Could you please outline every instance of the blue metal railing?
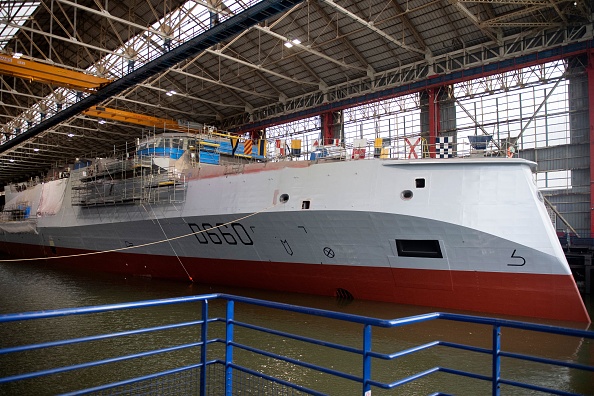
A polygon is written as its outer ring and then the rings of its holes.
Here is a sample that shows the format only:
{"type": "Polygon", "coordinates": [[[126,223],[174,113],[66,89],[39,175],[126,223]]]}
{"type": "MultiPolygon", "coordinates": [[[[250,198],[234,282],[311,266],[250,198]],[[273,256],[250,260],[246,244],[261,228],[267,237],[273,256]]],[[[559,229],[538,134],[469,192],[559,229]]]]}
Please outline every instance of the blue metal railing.
{"type": "Polygon", "coordinates": [[[577,337],[578,341],[594,339],[594,332],[524,322],[447,313],[433,313],[397,319],[386,320],[223,294],[211,294],[198,296],[36,312],[0,315],[0,333],[11,322],[25,323],[50,318],[64,318],[77,315],[89,315],[192,303],[201,303],[200,319],[125,330],[119,329],[115,332],[25,345],[6,346],[6,337],[0,338],[0,357],[11,357],[29,351],[50,351],[67,346],[124,339],[132,336],[179,330],[188,331],[188,340],[181,339],[174,345],[90,361],[0,377],[0,395],[7,384],[57,375],[124,362],[129,363],[146,357],[160,357],[173,352],[195,351],[191,363],[135,377],[92,386],[82,390],[68,391],[68,396],[103,392],[148,381],[159,381],[176,374],[197,370],[198,374],[194,379],[200,395],[213,394],[208,392],[210,378],[208,368],[216,366],[224,368],[223,380],[218,394],[233,395],[237,387],[236,378],[239,373],[284,387],[300,394],[324,395],[321,391],[266,373],[262,370],[242,364],[235,358],[239,353],[262,357],[359,384],[360,394],[365,395],[374,388],[389,390],[410,383],[439,372],[484,381],[490,384],[492,395],[500,395],[501,385],[560,395],[575,395],[572,391],[555,389],[539,384],[532,384],[502,377],[502,359],[543,364],[549,366],[594,372],[594,366],[578,362],[554,359],[502,350],[502,328],[513,329],[571,337],[577,337]],[[236,320],[236,302],[246,306],[255,306],[335,320],[362,326],[362,348],[354,347],[236,320]],[[431,321],[462,322],[491,327],[491,347],[487,348],[445,341],[432,341],[390,353],[382,353],[373,349],[372,328],[401,328],[431,321]],[[466,351],[490,357],[490,375],[447,367],[436,366],[390,382],[375,380],[372,362],[376,360],[391,361],[439,347],[466,351]],[[236,336],[239,329],[295,341],[322,348],[328,348],[356,356],[360,363],[360,375],[311,363],[240,342],[236,336]],[[218,303],[222,316],[209,317],[211,304],[218,303]],[[220,326],[223,336],[208,339],[214,326],[220,326]]]}

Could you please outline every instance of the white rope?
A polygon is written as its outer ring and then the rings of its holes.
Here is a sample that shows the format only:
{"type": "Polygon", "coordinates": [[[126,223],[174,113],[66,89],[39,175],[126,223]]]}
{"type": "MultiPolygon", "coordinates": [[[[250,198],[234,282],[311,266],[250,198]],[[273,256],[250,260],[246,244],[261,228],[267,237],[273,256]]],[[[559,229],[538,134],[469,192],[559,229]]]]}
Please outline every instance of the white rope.
{"type": "Polygon", "coordinates": [[[151,211],[159,226],[170,246],[173,252],[184,271],[187,275],[189,279],[189,280],[193,282],[193,279],[185,267],[176,251],[175,250],[171,241],[168,237],[158,218],[155,213],[153,207],[149,204],[150,209],[151,207],[151,211]]]}
{"type": "Polygon", "coordinates": [[[13,262],[28,261],[47,260],[69,258],[88,256],[109,253],[124,251],[158,244],[184,238],[229,225],[229,224],[243,220],[266,211],[275,206],[274,204],[268,207],[240,218],[206,229],[171,238],[166,238],[162,240],[136,245],[102,251],[90,252],[70,255],[46,257],[13,259],[8,259],[0,260],[0,262],[13,262]]]}

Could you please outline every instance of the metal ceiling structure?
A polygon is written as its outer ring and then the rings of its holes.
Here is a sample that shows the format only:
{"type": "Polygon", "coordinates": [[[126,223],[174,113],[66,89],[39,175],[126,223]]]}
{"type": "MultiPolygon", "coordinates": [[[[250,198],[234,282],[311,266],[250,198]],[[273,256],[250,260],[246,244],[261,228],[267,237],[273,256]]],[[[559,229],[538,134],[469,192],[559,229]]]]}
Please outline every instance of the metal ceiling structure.
{"type": "Polygon", "coordinates": [[[247,131],[420,90],[583,53],[593,47],[592,12],[588,1],[536,0],[372,0],[361,2],[350,0],[271,1],[169,0],[36,0],[4,1],[0,10],[0,60],[15,62],[21,59],[107,79],[113,82],[95,90],[85,91],[21,75],[0,74],[0,184],[38,176],[55,165],[73,162],[74,158],[109,152],[113,147],[140,136],[145,127],[119,119],[100,120],[84,110],[96,106],[163,119],[217,126],[224,130],[247,131]]]}

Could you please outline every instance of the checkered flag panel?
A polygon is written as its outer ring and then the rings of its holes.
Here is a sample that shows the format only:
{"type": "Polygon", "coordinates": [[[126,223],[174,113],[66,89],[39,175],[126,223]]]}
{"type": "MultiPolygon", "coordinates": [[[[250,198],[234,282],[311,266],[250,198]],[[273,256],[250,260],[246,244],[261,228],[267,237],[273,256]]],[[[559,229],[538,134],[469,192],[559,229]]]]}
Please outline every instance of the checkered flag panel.
{"type": "Polygon", "coordinates": [[[453,155],[452,142],[453,144],[453,137],[446,136],[442,137],[437,137],[436,146],[436,158],[451,158],[453,155]]]}

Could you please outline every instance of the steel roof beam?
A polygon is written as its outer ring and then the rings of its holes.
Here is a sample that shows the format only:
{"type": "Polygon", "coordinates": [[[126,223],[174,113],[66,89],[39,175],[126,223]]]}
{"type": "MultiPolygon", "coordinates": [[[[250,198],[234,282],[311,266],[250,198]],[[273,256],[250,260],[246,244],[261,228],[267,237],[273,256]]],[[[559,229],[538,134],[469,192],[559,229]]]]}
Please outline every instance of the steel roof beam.
{"type": "MultiPolygon", "coordinates": [[[[215,106],[228,107],[242,109],[245,107],[238,105],[233,105],[220,102],[215,102],[204,99],[197,97],[181,92],[176,92],[174,96],[180,96],[189,99],[209,104],[215,106]]],[[[146,84],[137,84],[137,85],[148,89],[165,93],[166,93],[172,90],[166,89],[146,84]]]]}
{"type": "Polygon", "coordinates": [[[333,31],[336,31],[342,43],[348,47],[351,52],[366,69],[371,67],[370,66],[367,61],[355,47],[352,43],[340,28],[338,24],[332,19],[320,5],[318,1],[315,1],[310,3],[315,9],[318,14],[325,20],[327,24],[332,26],[333,31]]]}
{"type": "Polygon", "coordinates": [[[150,27],[143,26],[127,20],[111,15],[106,9],[102,8],[98,10],[65,0],[54,0],[59,2],[70,6],[108,19],[129,26],[133,27],[142,31],[147,31],[152,33],[161,37],[165,37],[167,35],[150,27]]]}
{"type": "MultiPolygon", "coordinates": [[[[80,129],[87,131],[104,134],[121,136],[127,137],[130,136],[126,134],[118,133],[112,131],[99,129],[95,128],[91,128],[75,125],[64,125],[69,128],[80,129]]],[[[78,138],[76,137],[92,140],[97,140],[101,142],[111,142],[112,140],[101,137],[86,135],[76,135],[68,137],[73,138],[78,138]]],[[[64,132],[54,130],[50,131],[51,134],[69,136],[70,132],[64,132]]],[[[106,125],[112,124],[111,122],[106,125]]]]}
{"type": "Polygon", "coordinates": [[[29,157],[35,162],[35,158],[43,158],[46,160],[52,161],[56,157],[55,154],[63,154],[61,151],[42,149],[38,147],[31,147],[30,146],[21,148],[22,151],[17,154],[24,155],[29,157]]]}
{"type": "MultiPolygon", "coordinates": [[[[8,103],[1,102],[1,105],[4,106],[12,108],[14,108],[25,111],[30,109],[29,107],[25,107],[17,105],[8,104],[8,103]]],[[[18,119],[20,115],[10,115],[6,114],[6,115],[15,119],[18,119]]],[[[19,103],[21,102],[16,101],[19,103]]]]}
{"type": "Polygon", "coordinates": [[[564,23],[567,23],[568,21],[566,17],[561,11],[554,0],[549,0],[549,1],[551,5],[555,10],[564,23]]]}
{"type": "Polygon", "coordinates": [[[497,16],[481,22],[482,26],[491,26],[508,20],[514,18],[533,13],[539,11],[546,7],[542,6],[533,6],[513,11],[513,12],[497,16]]]}
{"type": "Polygon", "coordinates": [[[280,97],[282,94],[282,92],[278,90],[279,89],[267,79],[260,70],[256,70],[255,73],[255,75],[259,77],[271,90],[275,91],[278,96],[280,97]]]}
{"type": "MultiPolygon", "coordinates": [[[[191,60],[180,67],[175,69],[170,69],[159,75],[151,81],[146,84],[152,85],[158,82],[167,76],[170,72],[174,71],[181,74],[187,75],[185,71],[207,52],[202,52],[196,56],[191,60]]],[[[247,29],[234,36],[225,46],[219,49],[221,52],[230,47],[235,42],[248,33],[250,29],[247,29]]],[[[278,97],[282,97],[282,94],[259,72],[255,70],[255,73],[263,82],[277,93],[278,97]]],[[[297,3],[288,10],[271,25],[274,26],[297,9],[300,3],[297,3]]],[[[209,103],[203,102],[207,107],[211,109],[212,114],[208,114],[207,116],[220,118],[219,112],[209,103]]],[[[244,102],[234,91],[229,90],[230,94],[237,98],[242,102],[244,102]]],[[[133,87],[127,91],[124,95],[132,94],[137,87],[133,87]]],[[[251,108],[250,104],[246,104],[245,107],[247,109],[251,108]]],[[[218,85],[225,87],[222,83],[218,85]]],[[[114,102],[111,99],[108,103],[114,102]]],[[[195,78],[200,78],[197,76],[192,76],[195,78]]],[[[145,39],[144,35],[141,36],[145,39]]],[[[276,101],[277,97],[274,98],[276,101]]]]}
{"type": "Polygon", "coordinates": [[[232,90],[238,91],[246,94],[251,95],[257,96],[268,99],[275,100],[279,97],[264,94],[247,90],[234,86],[227,84],[208,78],[189,73],[179,68],[173,68],[169,70],[171,73],[175,73],[179,74],[195,79],[203,81],[232,90]]]}
{"type": "MultiPolygon", "coordinates": [[[[445,19],[447,21],[448,25],[456,35],[455,39],[457,39],[459,43],[459,44],[463,45],[462,36],[452,20],[449,13],[446,11],[446,7],[449,3],[449,1],[447,0],[440,0],[440,8],[445,19]]],[[[452,41],[455,43],[453,39],[452,41]]]]}
{"type": "MultiPolygon", "coordinates": [[[[247,29],[237,34],[231,39],[221,48],[218,48],[221,52],[228,48],[242,37],[248,33],[250,29],[247,29]]],[[[280,22],[298,8],[300,2],[297,2],[287,10],[273,23],[269,27],[273,27],[280,22]]],[[[255,74],[269,87],[276,92],[277,96],[281,97],[282,93],[267,80],[260,71],[255,71],[255,74]]],[[[186,70],[204,55],[207,52],[201,52],[188,62],[187,62],[177,70],[186,70]]],[[[170,69],[159,75],[152,81],[147,84],[153,84],[158,82],[173,70],[170,69]]],[[[134,87],[125,94],[129,94],[135,91],[134,87]]],[[[141,36],[146,39],[144,35],[141,36]]]]}
{"type": "MultiPolygon", "coordinates": [[[[545,46],[537,50],[526,53],[522,50],[520,55],[514,58],[498,60],[488,64],[480,63],[470,63],[458,69],[442,70],[431,78],[427,78],[423,70],[428,70],[428,65],[419,65],[419,73],[408,72],[402,68],[396,69],[385,76],[386,84],[382,86],[376,85],[372,89],[352,95],[347,92],[342,93],[338,90],[347,90],[347,84],[331,87],[331,99],[329,103],[314,103],[313,93],[290,99],[280,110],[272,106],[255,109],[253,121],[237,118],[230,118],[223,124],[223,128],[232,131],[240,124],[244,124],[244,129],[266,128],[270,126],[314,116],[323,112],[341,110],[358,104],[396,97],[430,88],[466,81],[476,78],[502,73],[508,71],[565,58],[586,52],[590,48],[594,48],[594,39],[590,37],[585,40],[572,44],[563,43],[556,46],[545,46]],[[306,102],[313,105],[299,107],[295,104],[306,102]],[[395,78],[403,74],[410,74],[409,78],[395,78]],[[393,73],[394,78],[389,78],[393,73]]],[[[359,86],[362,82],[356,81],[351,83],[359,86]]],[[[508,39],[514,40],[515,36],[508,39]]],[[[469,50],[468,48],[459,52],[469,50]]]]}
{"type": "Polygon", "coordinates": [[[564,25],[560,22],[549,22],[535,23],[513,22],[501,22],[497,23],[489,24],[490,27],[505,27],[536,28],[543,29],[550,28],[560,28],[564,25]]]}
{"type": "Polygon", "coordinates": [[[121,57],[125,56],[124,54],[118,53],[99,47],[89,44],[83,42],[71,37],[65,37],[61,36],[35,29],[24,26],[20,26],[9,22],[8,25],[12,27],[16,27],[22,30],[27,31],[38,34],[47,38],[51,38],[67,42],[71,44],[78,45],[83,47],[90,48],[97,51],[110,54],[121,57]]]}
{"type": "Polygon", "coordinates": [[[406,11],[402,9],[399,3],[395,0],[390,0],[393,7],[399,15],[401,20],[414,37],[417,42],[420,46],[423,51],[430,51],[427,46],[424,40],[418,31],[413,25],[407,15],[406,11]]]}
{"type": "Polygon", "coordinates": [[[121,95],[113,98],[112,103],[113,100],[118,101],[118,100],[137,104],[144,106],[157,108],[162,111],[173,112],[190,116],[214,116],[211,114],[203,114],[192,112],[183,111],[181,110],[163,106],[159,104],[154,104],[136,100],[131,99],[121,95]]]}
{"type": "Polygon", "coordinates": [[[12,166],[17,166],[24,163],[26,164],[30,164],[34,166],[36,166],[40,169],[43,168],[48,165],[51,165],[51,162],[47,163],[41,163],[38,161],[34,161],[28,160],[23,158],[24,153],[19,153],[13,158],[11,158],[15,161],[11,162],[10,163],[10,159],[4,159],[5,162],[9,162],[12,166]]]}
{"type": "Polygon", "coordinates": [[[298,84],[302,84],[318,86],[318,82],[312,82],[294,79],[292,78],[265,68],[260,65],[255,65],[251,63],[225,54],[218,50],[205,49],[205,52],[230,60],[262,72],[270,74],[275,76],[292,82],[298,84]]]}
{"type": "Polygon", "coordinates": [[[301,57],[297,56],[295,56],[295,58],[300,65],[305,69],[315,78],[318,83],[318,84],[322,84],[326,87],[326,84],[315,72],[301,57]]]}
{"type": "Polygon", "coordinates": [[[425,56],[426,54],[425,50],[422,50],[408,45],[403,42],[396,39],[379,28],[349,11],[331,0],[322,0],[327,4],[338,11],[347,16],[353,20],[359,23],[368,29],[379,35],[388,41],[404,49],[421,54],[421,55],[425,56]]]}
{"type": "Polygon", "coordinates": [[[132,86],[140,83],[150,77],[167,69],[180,62],[201,52],[214,45],[232,37],[241,32],[280,13],[281,13],[302,2],[304,0],[264,0],[224,21],[196,37],[191,39],[123,77],[98,90],[96,94],[87,97],[47,119],[38,125],[19,135],[0,146],[0,154],[48,129],[53,127],[86,109],[120,93],[132,86]]]}
{"type": "Polygon", "coordinates": [[[472,3],[495,4],[500,4],[521,5],[546,5],[550,6],[550,0],[458,0],[459,2],[464,3],[472,3]]]}
{"type": "MultiPolygon", "coordinates": [[[[68,123],[69,121],[63,123],[58,126],[58,128],[62,127],[82,129],[87,130],[92,132],[96,132],[107,133],[120,136],[128,136],[128,134],[122,134],[117,132],[113,130],[102,130],[96,125],[98,120],[92,117],[84,115],[83,113],[73,116],[72,120],[77,120],[81,122],[81,124],[68,123]],[[87,126],[91,122],[91,127],[87,126]]],[[[124,129],[143,129],[143,127],[130,124],[124,125],[106,120],[107,125],[112,124],[124,129]]]]}
{"type": "MultiPolygon", "coordinates": [[[[22,96],[38,100],[46,100],[49,98],[45,97],[42,97],[13,90],[7,90],[0,88],[0,93],[14,95],[22,96]]],[[[2,77],[0,77],[0,81],[4,81],[2,77]]]]}
{"type": "Polygon", "coordinates": [[[493,41],[499,44],[501,40],[498,38],[496,34],[491,31],[488,27],[484,26],[482,21],[475,15],[463,4],[462,4],[461,0],[449,0],[450,4],[457,8],[462,15],[463,15],[469,20],[478,28],[489,38],[493,41]]]}
{"type": "MultiPolygon", "coordinates": [[[[347,69],[353,69],[365,72],[368,70],[365,68],[359,67],[342,62],[331,57],[318,51],[317,51],[310,47],[302,44],[297,44],[293,43],[293,46],[305,51],[313,54],[323,59],[327,60],[340,66],[347,69]]],[[[280,34],[274,32],[268,27],[262,27],[257,25],[253,28],[263,32],[264,32],[284,42],[290,41],[288,38],[280,34]]]]}
{"type": "MultiPolygon", "coordinates": [[[[239,95],[234,91],[227,88],[221,85],[220,88],[222,88],[229,93],[229,96],[235,98],[238,102],[242,103],[242,106],[237,108],[245,108],[246,106],[250,106],[246,99],[239,95]]],[[[177,79],[168,77],[172,77],[170,73],[168,75],[167,81],[176,87],[176,92],[181,92],[183,96],[187,88],[187,81],[185,87],[181,85],[181,84],[177,79]]],[[[223,107],[231,107],[223,102],[217,102],[211,101],[211,103],[205,102],[201,99],[205,104],[210,104],[209,108],[214,112],[218,112],[215,106],[218,104],[223,107]]],[[[204,73],[209,74],[207,70],[203,70],[204,73]]]]}

